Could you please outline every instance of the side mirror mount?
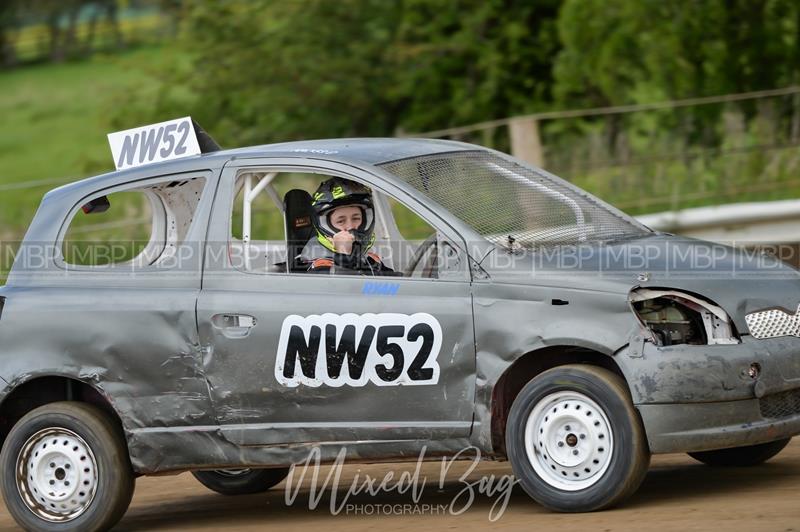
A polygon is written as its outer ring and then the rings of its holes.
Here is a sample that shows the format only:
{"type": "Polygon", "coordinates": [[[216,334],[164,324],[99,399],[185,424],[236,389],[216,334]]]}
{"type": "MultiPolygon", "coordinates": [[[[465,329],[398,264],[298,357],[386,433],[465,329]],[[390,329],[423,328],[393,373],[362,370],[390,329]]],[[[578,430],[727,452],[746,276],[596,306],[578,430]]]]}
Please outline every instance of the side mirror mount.
{"type": "Polygon", "coordinates": [[[88,203],[82,206],[82,209],[85,214],[93,214],[106,212],[110,207],[110,203],[106,195],[92,200],[88,203]]]}

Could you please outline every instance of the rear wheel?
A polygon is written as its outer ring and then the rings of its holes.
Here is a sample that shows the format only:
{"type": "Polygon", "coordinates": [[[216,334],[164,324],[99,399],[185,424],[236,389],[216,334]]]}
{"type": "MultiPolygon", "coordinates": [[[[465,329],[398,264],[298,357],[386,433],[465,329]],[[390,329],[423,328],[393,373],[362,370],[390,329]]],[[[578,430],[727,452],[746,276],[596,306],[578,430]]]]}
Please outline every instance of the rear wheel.
{"type": "Polygon", "coordinates": [[[585,365],[568,365],[546,371],[529,382],[516,397],[510,412],[506,430],[506,448],[512,467],[524,490],[535,500],[544,506],[556,511],[577,512],[600,510],[619,503],[636,491],[648,469],[650,456],[643,429],[624,383],[618,376],[604,369],[585,365]]]}
{"type": "Polygon", "coordinates": [[[192,473],[198,481],[211,490],[224,495],[241,495],[265,492],[279,483],[286,478],[289,472],[289,468],[281,468],[277,469],[228,469],[204,471],[196,471],[192,473]]]}
{"type": "Polygon", "coordinates": [[[63,531],[72,530],[91,531],[108,529],[119,521],[130,503],[135,483],[125,442],[120,430],[106,413],[94,406],[75,402],[57,402],[40,407],[25,415],[11,430],[0,454],[0,466],[2,470],[2,492],[7,508],[19,525],[30,530],[63,531]]]}
{"type": "Polygon", "coordinates": [[[790,442],[791,438],[749,446],[724,449],[718,450],[687,453],[693,458],[705,464],[712,466],[721,466],[725,467],[734,466],[754,466],[765,462],[779,453],[790,442]]]}

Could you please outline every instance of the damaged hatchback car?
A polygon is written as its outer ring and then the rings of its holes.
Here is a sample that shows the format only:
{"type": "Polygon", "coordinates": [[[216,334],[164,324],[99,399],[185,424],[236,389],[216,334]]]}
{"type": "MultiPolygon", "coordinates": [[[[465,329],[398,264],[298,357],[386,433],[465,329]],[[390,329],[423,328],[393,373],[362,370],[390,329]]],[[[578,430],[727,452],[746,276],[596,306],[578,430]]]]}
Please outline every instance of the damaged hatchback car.
{"type": "MultiPolygon", "coordinates": [[[[371,462],[449,456],[474,447],[483,458],[508,460],[524,490],[540,504],[558,511],[593,511],[616,505],[638,489],[653,453],[687,452],[709,465],[750,465],[772,458],[800,431],[800,274],[774,257],[657,232],[563,180],[501,153],[461,142],[405,139],[351,139],[296,142],[222,151],[201,131],[180,122],[132,130],[112,141],[117,171],[64,186],[45,195],[0,294],[0,419],[2,492],[9,511],[23,528],[55,530],[95,530],[111,527],[127,510],[137,476],[192,471],[203,485],[224,494],[257,493],[276,485],[315,448],[324,461],[333,461],[344,447],[350,462],[371,462]],[[326,224],[345,227],[324,214],[321,185],[332,181],[358,184],[353,228],[324,233],[326,224]],[[336,266],[342,240],[379,261],[385,274],[336,266]],[[312,274],[316,244],[331,252],[324,275],[312,274]]],[[[332,186],[331,198],[348,194],[332,186]]]]}

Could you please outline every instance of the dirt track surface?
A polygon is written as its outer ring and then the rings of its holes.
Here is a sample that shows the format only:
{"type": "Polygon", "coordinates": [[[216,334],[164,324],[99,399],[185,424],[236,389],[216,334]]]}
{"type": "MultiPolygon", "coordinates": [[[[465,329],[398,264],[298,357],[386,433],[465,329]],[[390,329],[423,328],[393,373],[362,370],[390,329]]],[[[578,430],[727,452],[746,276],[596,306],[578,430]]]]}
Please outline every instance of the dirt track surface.
{"type": "MultiPolygon", "coordinates": [[[[518,486],[514,487],[507,509],[497,522],[489,523],[490,511],[499,494],[492,497],[475,493],[475,502],[462,515],[450,515],[448,509],[458,493],[463,495],[454,508],[463,507],[465,483],[485,477],[511,474],[508,463],[482,463],[462,482],[462,475],[471,465],[467,462],[456,462],[447,473],[443,489],[439,489],[440,462],[425,463],[419,476],[426,479],[417,508],[440,506],[438,513],[430,511],[421,516],[408,509],[413,502],[411,492],[400,494],[394,491],[373,496],[363,493],[349,498],[347,503],[360,507],[361,514],[356,515],[344,507],[339,515],[331,515],[330,489],[326,490],[315,510],[309,510],[309,470],[293,504],[287,506],[285,482],[265,494],[235,497],[227,497],[210,492],[188,474],[165,477],[145,477],[138,480],[132,505],[116,530],[125,531],[156,530],[297,530],[354,531],[375,529],[416,531],[430,529],[482,530],[492,528],[572,531],[711,530],[728,532],[743,531],[800,531],[800,438],[796,438],[783,452],[766,464],[752,468],[716,469],[701,465],[684,454],[654,457],[649,474],[636,495],[620,508],[592,514],[554,514],[533,503],[518,486]],[[385,515],[397,511],[400,515],[385,515]]],[[[379,481],[390,471],[395,471],[395,480],[404,470],[412,474],[417,464],[383,464],[364,466],[344,466],[339,483],[339,501],[355,478],[363,480],[367,474],[379,481]]],[[[0,530],[15,530],[14,523],[3,507],[0,513],[0,530]]],[[[320,488],[329,469],[322,467],[318,484],[320,488]]]]}

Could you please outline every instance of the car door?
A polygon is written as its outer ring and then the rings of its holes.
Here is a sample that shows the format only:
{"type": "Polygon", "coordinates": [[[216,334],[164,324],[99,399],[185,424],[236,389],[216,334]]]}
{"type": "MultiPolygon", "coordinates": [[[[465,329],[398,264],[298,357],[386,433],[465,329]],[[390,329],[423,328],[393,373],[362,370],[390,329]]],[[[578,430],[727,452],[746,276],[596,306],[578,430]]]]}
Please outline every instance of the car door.
{"type": "MultiPolygon", "coordinates": [[[[200,337],[206,351],[205,369],[217,418],[225,437],[241,446],[292,442],[433,439],[467,436],[471,430],[475,384],[475,354],[469,272],[461,243],[449,227],[438,227],[433,213],[426,213],[440,236],[437,248],[449,258],[438,279],[407,277],[374,277],[273,272],[253,273],[235,265],[230,252],[231,214],[237,175],[247,168],[230,166],[223,171],[210,224],[204,281],[197,308],[200,337]]],[[[262,160],[258,166],[263,170],[311,172],[361,180],[377,190],[382,186],[370,173],[332,162],[303,165],[293,161],[262,160]]]]}

